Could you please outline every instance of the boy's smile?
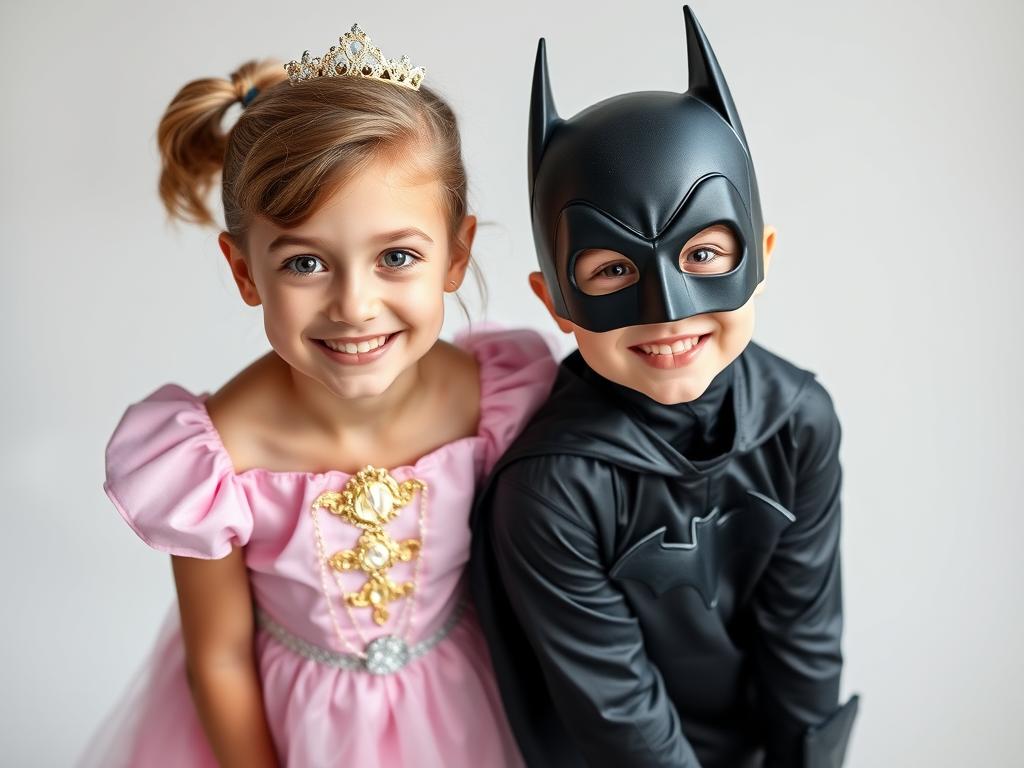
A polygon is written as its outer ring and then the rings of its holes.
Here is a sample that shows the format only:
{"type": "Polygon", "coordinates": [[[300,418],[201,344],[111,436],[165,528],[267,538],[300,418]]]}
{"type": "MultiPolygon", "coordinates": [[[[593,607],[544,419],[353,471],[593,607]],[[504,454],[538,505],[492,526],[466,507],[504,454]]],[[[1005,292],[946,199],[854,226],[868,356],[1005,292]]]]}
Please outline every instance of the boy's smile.
{"type": "Polygon", "coordinates": [[[699,335],[691,335],[663,338],[629,347],[633,352],[639,355],[643,361],[654,368],[665,369],[671,369],[690,364],[703,348],[704,342],[709,338],[710,332],[699,335]]]}

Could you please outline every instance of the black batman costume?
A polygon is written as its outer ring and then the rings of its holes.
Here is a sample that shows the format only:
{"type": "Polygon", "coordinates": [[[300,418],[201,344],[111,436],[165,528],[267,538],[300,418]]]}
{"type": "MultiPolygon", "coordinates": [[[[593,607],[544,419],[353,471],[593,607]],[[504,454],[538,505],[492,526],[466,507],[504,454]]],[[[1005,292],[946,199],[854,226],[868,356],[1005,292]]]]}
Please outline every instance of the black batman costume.
{"type": "MultiPolygon", "coordinates": [[[[858,701],[838,707],[841,632],[839,423],[826,390],[808,373],[751,342],[695,402],[667,406],[595,374],[577,351],[563,362],[550,398],[498,465],[473,514],[472,586],[511,725],[529,766],[660,766],[833,768],[842,764],[858,701]]],[[[539,259],[558,314],[591,331],[662,322],[742,307],[764,275],[760,239],[763,228],[752,164],[734,105],[708,42],[688,7],[686,13],[691,88],[687,94],[639,93],[611,98],[564,122],[554,113],[542,40],[535,73],[530,142],[531,202],[539,259]],[[676,265],[681,243],[710,224],[726,224],[744,249],[739,265],[723,275],[686,275],[676,265]],[[587,248],[611,248],[631,258],[639,274],[635,284],[606,296],[587,296],[575,285],[573,260],[587,248]]]]}

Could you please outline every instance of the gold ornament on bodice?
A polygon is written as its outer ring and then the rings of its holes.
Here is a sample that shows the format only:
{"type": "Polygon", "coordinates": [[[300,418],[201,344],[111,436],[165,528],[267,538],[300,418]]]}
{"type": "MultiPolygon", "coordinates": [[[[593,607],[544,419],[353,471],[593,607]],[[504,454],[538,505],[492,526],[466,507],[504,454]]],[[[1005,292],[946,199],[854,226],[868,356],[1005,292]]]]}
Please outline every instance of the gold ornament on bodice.
{"type": "Polygon", "coordinates": [[[422,541],[417,539],[395,540],[383,529],[412,499],[415,493],[425,489],[424,483],[415,479],[398,482],[385,470],[368,466],[349,479],[342,491],[323,492],[313,503],[314,509],[324,509],[363,530],[354,548],[334,553],[326,560],[332,569],[342,572],[361,570],[368,578],[357,592],[345,594],[344,599],[350,607],[371,608],[373,621],[382,626],[389,618],[388,604],[414,593],[416,580],[397,583],[387,573],[396,563],[414,561],[420,554],[422,541]]]}

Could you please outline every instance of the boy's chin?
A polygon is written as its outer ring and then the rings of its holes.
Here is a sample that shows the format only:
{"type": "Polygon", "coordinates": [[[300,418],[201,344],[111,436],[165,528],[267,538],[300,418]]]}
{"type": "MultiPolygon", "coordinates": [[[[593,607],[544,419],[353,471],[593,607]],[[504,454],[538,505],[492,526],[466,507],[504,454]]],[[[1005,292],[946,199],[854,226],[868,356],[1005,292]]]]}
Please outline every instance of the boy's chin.
{"type": "Polygon", "coordinates": [[[661,384],[653,385],[648,382],[626,383],[625,385],[645,395],[651,399],[663,405],[676,405],[697,400],[705,393],[710,383],[710,381],[701,384],[683,383],[661,384]]]}
{"type": "Polygon", "coordinates": [[[676,405],[696,400],[704,394],[714,377],[710,377],[693,372],[677,372],[673,375],[651,376],[649,372],[639,368],[632,370],[637,363],[630,361],[624,366],[614,364],[610,365],[606,361],[589,359],[582,348],[580,351],[588,365],[598,374],[609,381],[636,391],[663,405],[676,405]]]}

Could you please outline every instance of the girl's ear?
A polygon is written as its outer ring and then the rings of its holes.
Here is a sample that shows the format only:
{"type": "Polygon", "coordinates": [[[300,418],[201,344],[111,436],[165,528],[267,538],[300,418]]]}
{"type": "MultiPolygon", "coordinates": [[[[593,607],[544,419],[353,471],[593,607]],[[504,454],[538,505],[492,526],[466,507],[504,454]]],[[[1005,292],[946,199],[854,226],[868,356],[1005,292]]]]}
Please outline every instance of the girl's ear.
{"type": "Polygon", "coordinates": [[[755,289],[753,296],[760,295],[763,291],[765,286],[765,282],[770,266],[777,236],[777,231],[773,226],[767,225],[764,230],[763,250],[764,266],[764,274],[765,276],[755,289]]]}
{"type": "Polygon", "coordinates": [[[477,218],[472,215],[466,215],[456,231],[450,251],[450,258],[444,288],[445,292],[456,292],[462,283],[469,264],[477,227],[477,218]]]}
{"type": "Polygon", "coordinates": [[[244,255],[228,232],[221,232],[218,238],[218,244],[228,264],[242,299],[248,306],[258,306],[262,303],[250,272],[249,267],[244,255]]]}

